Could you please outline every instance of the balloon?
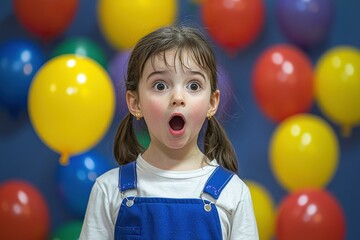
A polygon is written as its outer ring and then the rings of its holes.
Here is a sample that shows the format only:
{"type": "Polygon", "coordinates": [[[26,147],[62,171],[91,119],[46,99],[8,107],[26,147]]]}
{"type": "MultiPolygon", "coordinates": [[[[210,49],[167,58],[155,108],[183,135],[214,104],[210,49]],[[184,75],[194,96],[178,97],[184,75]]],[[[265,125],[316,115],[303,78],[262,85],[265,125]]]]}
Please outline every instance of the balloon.
{"type": "Polygon", "coordinates": [[[334,13],[332,0],[278,0],[276,6],[276,15],[281,30],[289,40],[302,47],[312,47],[321,43],[328,37],[332,26],[334,13]]]}
{"type": "Polygon", "coordinates": [[[53,38],[58,36],[64,32],[70,24],[75,16],[79,4],[79,0],[30,0],[32,1],[24,0],[13,0],[15,14],[21,25],[30,32],[40,38],[46,41],[52,40],[53,38]]]}
{"type": "Polygon", "coordinates": [[[360,57],[360,51],[356,48],[348,46],[337,46],[323,54],[317,63],[315,70],[316,101],[320,109],[328,118],[342,127],[342,132],[344,136],[349,136],[351,132],[351,128],[360,123],[360,57]]]}
{"type": "Polygon", "coordinates": [[[86,151],[98,143],[109,127],[113,117],[114,109],[114,90],[110,79],[105,70],[93,60],[86,57],[71,54],[56,57],[47,62],[37,73],[34,78],[29,90],[29,114],[31,122],[36,132],[43,142],[55,151],[61,154],[61,162],[66,163],[69,155],[75,155],[86,151]]]}
{"type": "Polygon", "coordinates": [[[4,105],[8,110],[14,113],[26,109],[29,86],[35,74],[45,61],[45,57],[39,47],[30,41],[26,40],[16,40],[12,41],[9,41],[1,45],[0,50],[0,103],[4,105]]]}
{"type": "Polygon", "coordinates": [[[100,0],[98,4],[98,19],[101,31],[108,42],[116,49],[121,50],[133,48],[139,39],[148,33],[160,27],[173,24],[176,18],[177,10],[177,0],[134,0],[130,1],[126,0],[100,0]]]}
{"type": "Polygon", "coordinates": [[[260,34],[263,28],[265,11],[263,0],[204,0],[201,6],[202,12],[201,17],[206,29],[215,42],[232,54],[247,47],[253,43],[260,34]]]}
{"type": "Polygon", "coordinates": [[[69,163],[65,165],[58,164],[57,173],[57,180],[60,191],[61,196],[64,201],[71,211],[81,217],[84,217],[85,214],[89,196],[90,196],[91,189],[97,177],[109,170],[111,167],[105,158],[98,153],[94,151],[89,151],[91,152],[84,153],[80,155],[74,156],[69,159],[69,163]]]}
{"type": "Polygon", "coordinates": [[[141,146],[145,149],[147,149],[149,145],[151,140],[149,134],[147,130],[143,130],[138,132],[137,131],[136,136],[138,141],[141,146]]]}
{"type": "Polygon", "coordinates": [[[276,122],[279,122],[292,115],[309,111],[313,102],[314,96],[313,90],[314,80],[314,74],[310,59],[300,50],[292,45],[284,44],[279,44],[271,47],[264,51],[258,58],[253,69],[252,84],[253,92],[258,105],[264,114],[270,119],[276,122]]]}
{"type": "Polygon", "coordinates": [[[75,221],[68,222],[60,226],[53,234],[51,238],[53,240],[77,240],[79,239],[82,227],[82,221],[77,220],[73,220],[75,221]]]}
{"type": "Polygon", "coordinates": [[[232,83],[230,77],[226,71],[222,66],[219,65],[217,66],[218,70],[218,76],[217,74],[218,80],[218,89],[220,90],[221,98],[216,116],[221,120],[225,119],[228,114],[228,111],[233,104],[234,106],[234,102],[236,101],[232,83]]]}
{"type": "Polygon", "coordinates": [[[47,204],[41,193],[31,184],[21,180],[7,180],[9,181],[2,182],[0,186],[0,239],[22,239],[33,240],[46,239],[49,232],[50,222],[50,216],[47,204]]]}
{"type": "Polygon", "coordinates": [[[131,51],[124,51],[118,53],[113,57],[109,63],[108,70],[110,76],[113,82],[114,88],[115,86],[117,109],[118,113],[123,117],[128,113],[128,111],[125,94],[126,96],[126,87],[125,85],[127,73],[128,63],[131,53],[131,51]]]}
{"type": "Polygon", "coordinates": [[[335,134],[329,125],[322,118],[309,114],[300,114],[291,117],[283,121],[274,132],[271,138],[269,151],[271,167],[276,178],[285,189],[292,191],[300,188],[309,187],[321,188],[326,186],[332,178],[338,166],[339,150],[338,142],[335,134]]]}
{"type": "Polygon", "coordinates": [[[256,182],[247,180],[246,184],[249,188],[253,204],[255,216],[257,223],[258,231],[259,235],[259,239],[264,240],[271,240],[274,234],[275,226],[275,204],[269,192],[262,186],[256,182]]]}
{"type": "MultiPolygon", "coordinates": [[[[120,52],[110,61],[108,69],[110,75],[112,80],[115,87],[116,94],[118,106],[117,108],[122,118],[129,112],[128,109],[125,96],[126,94],[126,86],[125,86],[127,74],[128,62],[132,51],[123,51],[125,52],[120,52]]],[[[136,129],[136,136],[139,143],[145,150],[149,146],[150,142],[150,137],[145,125],[138,128],[140,129],[136,129]]]]}
{"type": "Polygon", "coordinates": [[[75,37],[67,39],[59,44],[55,49],[52,54],[53,57],[66,54],[74,54],[84,56],[91,58],[99,63],[102,67],[106,68],[106,59],[105,54],[101,47],[94,41],[93,40],[82,37],[75,37]]]}
{"type": "Polygon", "coordinates": [[[342,208],[334,196],[324,189],[305,189],[303,190],[299,190],[285,197],[280,203],[276,223],[276,239],[281,240],[305,240],[345,240],[345,217],[342,208]]]}

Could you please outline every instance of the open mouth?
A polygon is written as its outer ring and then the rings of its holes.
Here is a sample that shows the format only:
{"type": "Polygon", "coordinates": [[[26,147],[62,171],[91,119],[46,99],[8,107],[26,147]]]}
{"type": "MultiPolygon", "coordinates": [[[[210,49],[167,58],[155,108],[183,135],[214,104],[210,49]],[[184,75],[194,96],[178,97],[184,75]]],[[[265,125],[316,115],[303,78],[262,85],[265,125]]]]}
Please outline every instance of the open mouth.
{"type": "Polygon", "coordinates": [[[180,116],[173,116],[169,122],[169,124],[172,130],[177,131],[182,130],[185,124],[185,123],[184,119],[180,116]]]}

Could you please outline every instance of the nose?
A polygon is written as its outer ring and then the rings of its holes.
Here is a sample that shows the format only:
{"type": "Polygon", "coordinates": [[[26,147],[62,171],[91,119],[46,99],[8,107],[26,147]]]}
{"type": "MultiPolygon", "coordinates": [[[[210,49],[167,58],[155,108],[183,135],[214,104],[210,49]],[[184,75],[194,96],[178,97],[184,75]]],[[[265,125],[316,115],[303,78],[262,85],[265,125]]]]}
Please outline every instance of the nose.
{"type": "Polygon", "coordinates": [[[185,106],[185,102],[181,100],[175,99],[172,101],[172,106],[185,106]]]}
{"type": "Polygon", "coordinates": [[[174,106],[185,106],[186,104],[185,105],[185,100],[183,96],[180,92],[181,91],[176,91],[173,95],[173,96],[171,100],[171,105],[174,106]]]}

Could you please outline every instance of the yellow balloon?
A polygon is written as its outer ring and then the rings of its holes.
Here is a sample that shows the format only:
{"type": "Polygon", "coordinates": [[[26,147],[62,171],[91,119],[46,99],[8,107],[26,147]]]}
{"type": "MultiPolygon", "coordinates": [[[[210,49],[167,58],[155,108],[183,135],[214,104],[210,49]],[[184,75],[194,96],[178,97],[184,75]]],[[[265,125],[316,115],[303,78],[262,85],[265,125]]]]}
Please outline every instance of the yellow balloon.
{"type": "Polygon", "coordinates": [[[99,0],[98,7],[98,19],[100,28],[104,36],[113,47],[119,50],[133,48],[139,39],[148,33],[160,27],[173,24],[176,18],[177,12],[177,0],[99,0]]]}
{"type": "Polygon", "coordinates": [[[330,126],[321,118],[310,114],[299,114],[286,119],[281,123],[274,132],[271,139],[269,152],[269,156],[272,169],[275,176],[281,185],[287,190],[292,191],[302,188],[311,187],[318,188],[322,188],[327,185],[332,178],[338,166],[338,160],[339,150],[337,137],[330,126]]]}
{"type": "Polygon", "coordinates": [[[30,86],[28,100],[28,107],[30,120],[36,132],[40,138],[48,147],[61,154],[63,163],[66,163],[68,156],[80,153],[88,150],[98,143],[106,132],[111,123],[114,113],[115,97],[113,85],[107,73],[100,65],[90,58],[72,55],[62,55],[50,60],[42,66],[36,74],[30,86]]]}
{"type": "Polygon", "coordinates": [[[246,183],[250,190],[252,200],[254,209],[255,217],[256,218],[259,235],[259,239],[264,240],[271,240],[274,234],[275,230],[275,223],[276,211],[275,204],[272,197],[269,193],[264,187],[257,183],[253,181],[245,180],[246,183]]]}
{"type": "Polygon", "coordinates": [[[338,124],[342,126],[343,134],[345,136],[349,136],[352,127],[360,123],[360,53],[357,48],[343,46],[345,47],[336,47],[330,50],[323,55],[318,62],[315,69],[316,99],[320,108],[327,117],[338,124]]]}

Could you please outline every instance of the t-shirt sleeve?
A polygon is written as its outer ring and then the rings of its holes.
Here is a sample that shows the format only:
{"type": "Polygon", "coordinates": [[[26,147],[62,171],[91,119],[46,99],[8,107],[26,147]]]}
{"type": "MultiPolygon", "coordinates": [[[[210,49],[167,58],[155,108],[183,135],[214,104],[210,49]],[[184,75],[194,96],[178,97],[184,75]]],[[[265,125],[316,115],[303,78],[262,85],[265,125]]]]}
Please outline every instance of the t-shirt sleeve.
{"type": "Polygon", "coordinates": [[[252,201],[249,189],[247,187],[245,192],[244,192],[242,200],[239,203],[232,217],[232,222],[230,238],[232,240],[257,240],[259,239],[257,226],[255,217],[253,207],[252,201]]]}
{"type": "Polygon", "coordinates": [[[112,221],[108,198],[98,182],[97,180],[93,186],[91,191],[84,220],[79,240],[89,240],[94,239],[98,240],[107,239],[114,239],[114,225],[112,221]]]}

